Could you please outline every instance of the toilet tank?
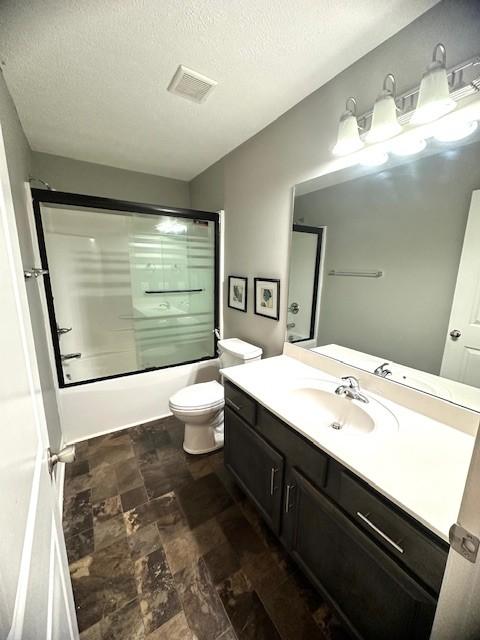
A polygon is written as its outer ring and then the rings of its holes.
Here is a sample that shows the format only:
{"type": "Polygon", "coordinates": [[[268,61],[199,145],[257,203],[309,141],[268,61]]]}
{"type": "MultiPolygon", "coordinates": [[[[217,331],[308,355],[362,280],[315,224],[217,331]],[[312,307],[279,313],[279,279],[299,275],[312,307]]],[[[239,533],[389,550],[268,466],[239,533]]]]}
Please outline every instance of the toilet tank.
{"type": "Polygon", "coordinates": [[[262,355],[262,349],[239,339],[235,338],[228,338],[230,339],[218,340],[218,353],[220,360],[220,368],[224,368],[253,362],[261,359],[262,355]]]}

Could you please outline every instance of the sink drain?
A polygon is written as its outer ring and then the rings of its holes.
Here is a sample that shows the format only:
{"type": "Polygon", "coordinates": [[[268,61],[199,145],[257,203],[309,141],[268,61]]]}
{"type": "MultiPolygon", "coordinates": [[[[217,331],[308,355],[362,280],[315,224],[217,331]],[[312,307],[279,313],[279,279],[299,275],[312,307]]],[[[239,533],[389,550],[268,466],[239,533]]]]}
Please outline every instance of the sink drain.
{"type": "Polygon", "coordinates": [[[343,426],[343,425],[338,422],[332,422],[329,426],[333,429],[337,430],[341,430],[343,426]]]}

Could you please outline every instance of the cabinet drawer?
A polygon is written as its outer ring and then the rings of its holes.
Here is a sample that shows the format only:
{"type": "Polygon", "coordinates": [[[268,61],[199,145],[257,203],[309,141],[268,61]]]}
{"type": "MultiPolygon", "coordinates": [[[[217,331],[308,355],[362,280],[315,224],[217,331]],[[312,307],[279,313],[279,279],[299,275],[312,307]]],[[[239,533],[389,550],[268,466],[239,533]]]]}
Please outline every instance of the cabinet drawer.
{"type": "Polygon", "coordinates": [[[225,393],[225,404],[243,418],[247,422],[252,425],[255,425],[256,419],[256,402],[249,396],[229,382],[225,381],[224,387],[225,393]]]}
{"type": "Polygon", "coordinates": [[[319,488],[323,488],[326,482],[328,463],[328,456],[318,448],[308,442],[288,426],[283,423],[259,404],[258,409],[256,430],[272,444],[287,459],[289,466],[301,469],[303,474],[319,488]]]}
{"type": "Polygon", "coordinates": [[[425,533],[415,527],[407,520],[386,504],[377,496],[352,477],[345,471],[341,471],[338,501],[354,520],[360,526],[371,535],[383,546],[413,572],[428,586],[436,592],[440,590],[447,558],[447,551],[434,541],[425,533]]]}

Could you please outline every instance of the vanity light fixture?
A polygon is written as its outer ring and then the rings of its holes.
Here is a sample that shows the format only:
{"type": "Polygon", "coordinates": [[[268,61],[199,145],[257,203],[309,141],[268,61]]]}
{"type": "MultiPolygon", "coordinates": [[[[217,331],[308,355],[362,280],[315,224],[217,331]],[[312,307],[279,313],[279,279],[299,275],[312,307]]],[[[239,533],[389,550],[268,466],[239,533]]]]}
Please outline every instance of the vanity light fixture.
{"type": "Polygon", "coordinates": [[[382,91],[376,100],[373,109],[372,124],[370,130],[366,135],[366,141],[369,143],[375,143],[384,141],[393,137],[400,133],[401,127],[397,119],[397,107],[395,102],[396,90],[396,82],[393,74],[389,73],[384,79],[382,91]],[[391,85],[390,89],[387,88],[389,81],[391,85]]]}
{"type": "Polygon", "coordinates": [[[445,47],[442,43],[438,43],[434,49],[431,63],[422,77],[417,105],[411,120],[412,124],[422,124],[431,122],[451,111],[455,108],[456,104],[450,95],[446,67],[446,51],[445,47]],[[441,57],[436,59],[440,51],[441,57]]]}
{"type": "Polygon", "coordinates": [[[462,120],[458,118],[454,119],[449,117],[444,119],[436,125],[433,131],[433,137],[440,142],[451,142],[463,139],[474,133],[478,126],[478,120],[468,121],[462,120]]]}
{"type": "Polygon", "coordinates": [[[407,156],[416,154],[424,150],[426,146],[426,139],[416,136],[411,133],[405,133],[393,139],[389,144],[389,151],[398,156],[407,156]]]}
{"type": "Polygon", "coordinates": [[[357,151],[362,148],[364,144],[360,137],[356,113],[357,104],[355,98],[349,97],[346,102],[346,110],[342,115],[339,123],[337,141],[332,151],[335,156],[343,156],[357,151]]]}
{"type": "Polygon", "coordinates": [[[359,160],[360,164],[371,167],[381,166],[383,164],[388,161],[388,154],[384,150],[376,149],[368,149],[359,154],[359,160]]]}

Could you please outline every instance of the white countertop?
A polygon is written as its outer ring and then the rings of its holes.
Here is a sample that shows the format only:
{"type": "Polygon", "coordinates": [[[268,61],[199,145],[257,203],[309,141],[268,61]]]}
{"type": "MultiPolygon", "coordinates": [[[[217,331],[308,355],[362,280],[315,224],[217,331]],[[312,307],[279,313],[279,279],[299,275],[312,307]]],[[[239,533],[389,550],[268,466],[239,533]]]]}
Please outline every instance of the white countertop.
{"type": "Polygon", "coordinates": [[[270,411],[365,481],[444,540],[448,541],[448,530],[457,519],[474,443],[473,436],[427,417],[398,404],[365,390],[370,397],[375,399],[394,414],[398,421],[398,430],[375,430],[369,434],[348,434],[320,425],[312,426],[312,416],[306,421],[298,407],[285,401],[287,387],[301,379],[339,381],[320,369],[304,364],[289,356],[282,355],[242,366],[232,367],[221,370],[224,376],[255,399],[270,411]]]}

